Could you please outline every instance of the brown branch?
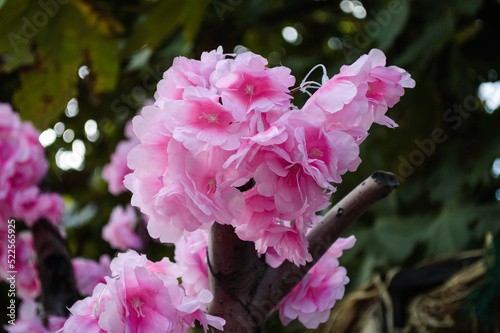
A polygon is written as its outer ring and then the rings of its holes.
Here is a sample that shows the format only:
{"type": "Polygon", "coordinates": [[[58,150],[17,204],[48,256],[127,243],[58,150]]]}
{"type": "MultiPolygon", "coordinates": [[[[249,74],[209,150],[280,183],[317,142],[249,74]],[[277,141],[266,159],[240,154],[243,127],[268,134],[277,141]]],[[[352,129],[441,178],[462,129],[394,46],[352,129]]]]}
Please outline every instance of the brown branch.
{"type": "Polygon", "coordinates": [[[41,219],[35,223],[32,229],[35,250],[37,254],[37,266],[42,288],[42,300],[45,316],[54,315],[66,317],[68,314],[68,309],[78,299],[73,268],[71,262],[71,258],[65,241],[61,236],[56,228],[47,220],[41,219]]]}
{"type": "Polygon", "coordinates": [[[208,256],[210,288],[215,298],[209,306],[209,313],[223,318],[227,321],[223,332],[245,332],[242,327],[263,325],[263,318],[254,318],[248,306],[263,273],[267,266],[257,255],[254,243],[240,240],[231,225],[221,225],[216,223],[211,227],[208,256]]]}
{"type": "Polygon", "coordinates": [[[225,332],[262,332],[267,317],[281,300],[298,284],[305,275],[349,226],[354,222],[370,207],[377,201],[385,197],[399,185],[394,174],[383,172],[376,172],[359,185],[330,210],[308,235],[309,249],[313,260],[305,265],[298,267],[286,260],[279,268],[271,268],[265,264],[257,257],[252,243],[239,240],[231,226],[222,226],[215,223],[211,231],[211,240],[209,245],[210,281],[211,289],[214,295],[214,300],[210,305],[209,310],[210,314],[223,317],[226,321],[225,332]]]}
{"type": "Polygon", "coordinates": [[[318,225],[310,231],[307,237],[309,244],[309,252],[311,253],[313,260],[305,265],[298,267],[289,261],[285,261],[282,265],[275,269],[268,269],[263,277],[256,296],[253,301],[252,310],[260,312],[265,311],[267,316],[270,313],[269,308],[273,309],[301,280],[305,275],[349,226],[354,222],[370,207],[377,201],[385,197],[399,185],[394,175],[386,172],[376,172],[359,185],[338,203],[326,214],[318,225]]]}

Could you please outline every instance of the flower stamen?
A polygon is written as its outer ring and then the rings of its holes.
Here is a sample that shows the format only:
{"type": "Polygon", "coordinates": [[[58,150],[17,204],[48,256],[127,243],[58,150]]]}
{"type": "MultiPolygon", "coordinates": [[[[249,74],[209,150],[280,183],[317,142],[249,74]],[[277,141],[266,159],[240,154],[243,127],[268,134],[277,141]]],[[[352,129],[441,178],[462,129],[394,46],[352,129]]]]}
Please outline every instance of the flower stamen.
{"type": "Polygon", "coordinates": [[[251,95],[251,96],[255,95],[254,88],[256,87],[253,85],[246,85],[246,86],[244,90],[245,94],[251,95]]]}
{"type": "Polygon", "coordinates": [[[218,114],[216,113],[203,113],[200,117],[199,115],[199,119],[205,118],[208,122],[209,124],[214,123],[219,123],[218,116],[218,114]]]}
{"type": "Polygon", "coordinates": [[[145,316],[142,311],[142,305],[144,305],[144,301],[143,303],[139,298],[138,296],[131,301],[131,304],[133,308],[136,312],[137,313],[137,317],[145,317],[145,316]]]}
{"type": "Polygon", "coordinates": [[[310,158],[319,158],[323,157],[324,153],[318,148],[314,148],[310,150],[309,155],[310,158]]]}

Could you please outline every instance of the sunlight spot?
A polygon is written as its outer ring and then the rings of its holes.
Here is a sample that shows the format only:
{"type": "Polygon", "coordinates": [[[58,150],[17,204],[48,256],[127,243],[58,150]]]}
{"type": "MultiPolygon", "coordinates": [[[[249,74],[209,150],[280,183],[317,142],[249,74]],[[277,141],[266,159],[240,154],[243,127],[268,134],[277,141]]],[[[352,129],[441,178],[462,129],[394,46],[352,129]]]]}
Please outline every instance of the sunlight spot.
{"type": "Polygon", "coordinates": [[[84,79],[90,72],[89,68],[87,67],[89,66],[81,66],[78,70],[78,74],[81,79],[84,79]]]}
{"type": "Polygon", "coordinates": [[[65,108],[65,113],[67,117],[74,117],[78,114],[79,110],[78,101],[76,98],[72,98],[68,103],[66,109],[65,108]]]}
{"type": "Polygon", "coordinates": [[[498,178],[500,175],[500,158],[496,158],[493,164],[491,169],[491,173],[494,178],[498,178]]]}
{"type": "Polygon", "coordinates": [[[91,142],[96,142],[99,137],[99,133],[97,123],[95,120],[91,119],[90,119],[85,123],[84,128],[87,139],[91,142]]]}
{"type": "Polygon", "coordinates": [[[244,53],[249,51],[249,49],[242,45],[236,45],[234,49],[234,53],[239,54],[244,53]]]}
{"type": "Polygon", "coordinates": [[[57,166],[61,169],[65,171],[71,169],[82,171],[83,167],[84,157],[77,153],[72,150],[59,149],[56,154],[55,158],[57,166]]]}
{"type": "Polygon", "coordinates": [[[74,130],[68,129],[64,131],[63,136],[62,136],[64,141],[68,143],[72,142],[75,136],[74,130]]]}
{"type": "Polygon", "coordinates": [[[353,10],[353,16],[359,19],[363,19],[365,18],[367,13],[366,14],[366,10],[362,5],[360,6],[355,6],[353,10]]]}
{"type": "Polygon", "coordinates": [[[340,7],[343,12],[347,13],[351,13],[353,11],[354,7],[353,3],[351,1],[347,0],[344,0],[340,2],[340,7]]]}
{"type": "Polygon", "coordinates": [[[282,29],[282,35],[286,42],[293,44],[294,43],[298,40],[299,36],[298,32],[297,31],[294,27],[288,26],[282,29]]]}
{"type": "Polygon", "coordinates": [[[485,110],[490,114],[494,112],[500,105],[500,80],[495,82],[484,82],[479,85],[478,92],[478,96],[485,105],[485,110]]]}
{"type": "Polygon", "coordinates": [[[72,151],[77,154],[83,157],[85,154],[86,150],[84,142],[78,139],[76,140],[74,140],[72,144],[72,151]]]}
{"type": "Polygon", "coordinates": [[[328,40],[327,45],[328,47],[333,50],[341,50],[342,48],[342,42],[339,38],[335,37],[332,37],[328,40]]]}
{"type": "Polygon", "coordinates": [[[65,129],[65,127],[64,123],[60,122],[59,122],[54,125],[54,130],[57,136],[61,136],[63,133],[65,129]]]}
{"type": "Polygon", "coordinates": [[[39,140],[42,146],[45,147],[49,146],[50,145],[55,141],[57,136],[55,131],[53,129],[49,128],[41,133],[39,137],[39,140]]]}
{"type": "Polygon", "coordinates": [[[344,0],[340,2],[340,7],[343,12],[348,13],[352,13],[354,17],[358,18],[359,19],[364,19],[367,15],[367,14],[366,10],[361,2],[356,0],[352,1],[348,0],[344,0]]]}

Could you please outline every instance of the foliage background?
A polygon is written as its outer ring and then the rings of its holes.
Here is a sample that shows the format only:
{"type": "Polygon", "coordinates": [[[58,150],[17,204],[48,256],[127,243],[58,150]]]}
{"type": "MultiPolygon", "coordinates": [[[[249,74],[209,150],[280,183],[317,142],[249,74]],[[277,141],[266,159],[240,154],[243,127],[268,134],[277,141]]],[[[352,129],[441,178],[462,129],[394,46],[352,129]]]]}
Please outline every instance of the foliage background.
{"type": "MultiPolygon", "coordinates": [[[[51,167],[47,187],[65,195],[69,210],[65,220],[72,255],[97,259],[101,253],[115,253],[99,236],[114,205],[128,202],[130,195],[111,196],[101,176],[102,168],[123,136],[124,125],[154,93],[156,83],[177,55],[199,58],[201,53],[222,45],[226,52],[247,48],[268,58],[271,66],[282,64],[290,67],[299,83],[317,62],[326,65],[330,76],[335,75],[342,64],[349,64],[375,46],[387,54],[388,63],[408,69],[417,83],[416,88],[409,91],[389,114],[400,126],[394,130],[375,126],[362,146],[362,164],[356,173],[347,174],[331,199],[334,203],[375,170],[389,170],[399,177],[401,186],[395,193],[375,206],[349,231],[359,239],[356,247],[345,254],[341,261],[348,269],[351,280],[350,289],[358,286],[375,272],[481,247],[486,233],[500,234],[500,179],[493,167],[496,158],[500,158],[500,112],[486,109],[477,96],[479,85],[485,81],[497,82],[500,69],[500,0],[443,0],[366,0],[362,2],[367,17],[358,18],[342,10],[337,1],[272,0],[184,0],[118,0],[108,1],[86,0],[0,0],[0,101],[12,103],[23,119],[32,121],[41,132],[60,122],[74,133],[74,139],[67,142],[60,136],[46,148],[51,167]],[[81,140],[85,147],[84,161],[79,170],[62,170],[55,158],[64,151],[71,152],[75,139],[81,140]],[[84,126],[90,118],[96,121],[99,137],[89,138],[84,126]],[[286,42],[281,29],[292,26],[298,34],[296,42],[286,42]],[[78,115],[68,118],[67,105],[72,98],[77,99],[78,115]],[[82,79],[78,76],[82,66],[87,66],[91,73],[82,79]]],[[[154,243],[147,253],[153,261],[172,253],[172,249],[154,243]]],[[[280,331],[287,332],[303,331],[301,324],[294,323],[280,331]]],[[[270,323],[272,332],[278,330],[275,317],[270,323]]],[[[303,104],[304,96],[297,95],[296,104],[303,104]]],[[[6,293],[2,284],[2,300],[6,293]]]]}

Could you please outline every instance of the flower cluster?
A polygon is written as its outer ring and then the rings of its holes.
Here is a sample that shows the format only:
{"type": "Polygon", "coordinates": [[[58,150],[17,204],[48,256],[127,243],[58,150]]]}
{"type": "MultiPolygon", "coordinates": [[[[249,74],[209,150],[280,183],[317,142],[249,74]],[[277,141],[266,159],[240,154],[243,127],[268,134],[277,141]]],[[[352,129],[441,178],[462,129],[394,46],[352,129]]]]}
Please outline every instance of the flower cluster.
{"type": "MultiPolygon", "coordinates": [[[[346,285],[349,281],[346,269],[339,265],[338,259],[344,251],[353,247],[356,240],[354,236],[346,238],[339,238],[309,271],[298,285],[276,306],[275,310],[279,311],[281,322],[287,326],[292,320],[297,319],[308,328],[312,329],[317,327],[328,319],[335,302],[343,297],[346,285]]],[[[182,238],[175,243],[175,261],[186,270],[182,278],[183,285],[188,295],[197,295],[201,290],[209,288],[209,280],[207,268],[207,254],[208,232],[204,230],[196,230],[186,239],[182,238]]],[[[283,263],[284,258],[279,256],[273,249],[266,253],[266,262],[273,267],[277,267],[283,263]]]]}
{"type": "Polygon", "coordinates": [[[14,325],[4,325],[3,328],[9,333],[24,333],[28,332],[33,333],[53,333],[58,332],[58,330],[62,328],[66,318],[62,317],[49,315],[47,319],[47,323],[45,326],[39,314],[39,305],[32,300],[24,300],[19,307],[19,315],[14,325]]]}
{"type": "Polygon", "coordinates": [[[127,165],[127,156],[131,149],[136,146],[139,142],[132,129],[132,123],[130,120],[125,127],[125,133],[126,139],[119,142],[115,151],[111,156],[111,160],[109,164],[105,165],[102,172],[102,176],[105,181],[108,182],[108,187],[110,194],[117,195],[127,190],[126,189],[123,183],[124,177],[132,171],[127,165]]]}
{"type": "Polygon", "coordinates": [[[39,133],[30,122],[21,122],[18,114],[14,112],[9,104],[0,103],[0,160],[0,206],[4,215],[22,220],[30,226],[40,218],[45,218],[54,224],[60,221],[65,208],[63,200],[59,195],[51,193],[41,193],[37,185],[47,172],[48,163],[45,157],[45,152],[38,139],[39,133]]]}
{"type": "Polygon", "coordinates": [[[133,249],[140,250],[142,247],[142,239],[136,234],[134,230],[138,222],[138,218],[135,209],[128,204],[125,209],[119,206],[114,208],[111,214],[110,221],[103,227],[102,234],[102,238],[108,242],[113,248],[125,251],[128,249],[133,249]]]}
{"type": "MultiPolygon", "coordinates": [[[[1,266],[0,273],[0,278],[6,281],[9,276],[8,271],[16,271],[16,296],[23,300],[32,300],[38,297],[41,292],[41,284],[38,275],[36,264],[36,255],[33,242],[32,235],[29,231],[25,230],[17,233],[16,238],[15,266],[14,269],[7,267],[8,260],[7,245],[6,243],[4,249],[0,253],[1,266]]],[[[0,225],[0,234],[3,242],[6,242],[7,238],[6,224],[4,219],[0,225]]]]}
{"type": "Polygon", "coordinates": [[[187,295],[197,295],[202,289],[210,289],[208,272],[207,259],[208,231],[200,229],[191,233],[189,237],[179,239],[175,244],[175,262],[186,269],[182,279],[182,284],[186,291],[187,295]]]}
{"type": "MultiPolygon", "coordinates": [[[[61,220],[65,207],[61,196],[54,193],[41,193],[38,184],[45,175],[48,168],[48,162],[45,157],[45,152],[38,139],[39,133],[30,122],[22,122],[18,114],[14,112],[9,104],[0,103],[0,246],[0,278],[5,280],[8,276],[6,272],[14,270],[7,267],[7,221],[11,218],[22,220],[30,227],[39,219],[45,218],[55,225],[61,220]]],[[[36,298],[40,293],[40,283],[35,265],[36,255],[33,247],[32,236],[27,230],[17,234],[16,241],[16,249],[17,295],[24,300],[36,298]]]]}
{"type": "Polygon", "coordinates": [[[290,88],[296,81],[288,68],[283,66],[268,68],[265,58],[250,52],[234,55],[225,55],[220,48],[202,55],[200,61],[178,57],[159,83],[154,104],[143,108],[141,114],[133,119],[134,130],[140,142],[128,154],[128,165],[134,172],[125,177],[125,186],[133,192],[132,204],[149,216],[148,230],[151,236],[163,242],[176,242],[181,236],[200,229],[207,229],[215,222],[234,225],[237,234],[242,240],[253,241],[259,253],[271,252],[300,265],[311,259],[305,234],[315,219],[315,213],[329,205],[329,193],[335,190],[331,183],[340,183],[343,173],[356,170],[360,162],[359,145],[373,122],[394,126],[394,122],[385,116],[387,109],[395,104],[404,93],[404,88],[412,87],[415,83],[404,70],[396,67],[385,67],[385,55],[380,50],[373,50],[349,66],[342,67],[341,72],[330,80],[326,78],[322,84],[304,81],[299,87],[303,92],[312,87],[319,88],[300,110],[291,103],[292,96],[290,88]]]}
{"type": "Polygon", "coordinates": [[[314,329],[318,327],[320,323],[326,322],[330,315],[330,311],[335,304],[336,300],[340,300],[344,296],[345,286],[349,281],[346,269],[340,266],[338,260],[344,250],[352,248],[356,240],[353,235],[347,238],[339,238],[316,264],[311,269],[294,289],[280,302],[276,308],[279,312],[282,323],[286,325],[296,318],[307,328],[314,329]]]}
{"type": "Polygon", "coordinates": [[[84,296],[88,296],[92,295],[93,289],[100,283],[105,283],[105,276],[111,276],[110,263],[110,257],[107,255],[103,255],[99,258],[99,262],[84,258],[75,258],[71,260],[77,286],[79,293],[84,296]]]}
{"type": "Polygon", "coordinates": [[[121,253],[111,261],[111,277],[105,277],[105,283],[100,283],[95,287],[91,296],[77,302],[69,309],[72,314],[64,324],[63,332],[187,332],[190,327],[194,327],[196,321],[200,322],[206,332],[209,325],[221,330],[225,323],[223,319],[206,314],[199,309],[212,300],[212,294],[207,290],[202,290],[196,295],[188,295],[179,283],[178,278],[182,277],[184,272],[183,268],[165,258],[159,262],[153,262],[148,260],[145,255],[140,255],[132,249],[125,253],[121,253]]]}

